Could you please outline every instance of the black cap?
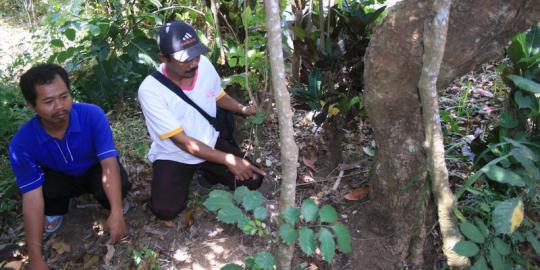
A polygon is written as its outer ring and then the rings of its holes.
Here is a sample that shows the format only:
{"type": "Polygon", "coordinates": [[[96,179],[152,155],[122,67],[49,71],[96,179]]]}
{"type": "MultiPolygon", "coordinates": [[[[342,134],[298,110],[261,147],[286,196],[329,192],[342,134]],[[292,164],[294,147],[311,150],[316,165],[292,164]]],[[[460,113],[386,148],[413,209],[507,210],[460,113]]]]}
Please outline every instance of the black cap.
{"type": "Polygon", "coordinates": [[[181,21],[172,21],[167,23],[160,28],[159,34],[157,40],[158,45],[161,52],[168,55],[172,55],[174,59],[183,62],[189,61],[194,58],[202,54],[209,52],[209,50],[205,45],[201,43],[194,28],[190,25],[181,21]]]}

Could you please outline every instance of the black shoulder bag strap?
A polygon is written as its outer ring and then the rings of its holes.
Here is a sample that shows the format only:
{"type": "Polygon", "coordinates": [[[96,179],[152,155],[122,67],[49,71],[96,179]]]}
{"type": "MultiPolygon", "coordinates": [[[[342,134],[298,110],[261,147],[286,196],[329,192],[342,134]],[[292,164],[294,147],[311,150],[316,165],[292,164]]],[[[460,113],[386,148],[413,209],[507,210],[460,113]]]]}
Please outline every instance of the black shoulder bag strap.
{"type": "Polygon", "coordinates": [[[158,71],[154,71],[151,75],[152,76],[186,102],[196,109],[201,115],[205,117],[208,121],[215,129],[219,131],[216,126],[216,118],[215,118],[211,116],[207,113],[188,97],[175,83],[158,71]]]}

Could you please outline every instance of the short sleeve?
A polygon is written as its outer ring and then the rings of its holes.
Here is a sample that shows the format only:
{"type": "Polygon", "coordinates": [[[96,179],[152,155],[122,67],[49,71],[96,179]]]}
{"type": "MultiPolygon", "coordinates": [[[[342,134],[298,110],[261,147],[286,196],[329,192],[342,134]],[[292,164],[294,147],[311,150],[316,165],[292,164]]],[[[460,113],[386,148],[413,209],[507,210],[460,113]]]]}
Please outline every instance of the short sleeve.
{"type": "Polygon", "coordinates": [[[9,149],[9,156],[12,168],[14,173],[16,177],[16,182],[19,189],[20,193],[25,193],[33,190],[39,187],[43,184],[44,180],[44,172],[37,164],[29,151],[20,146],[10,144],[9,149]]]}
{"type": "MultiPolygon", "coordinates": [[[[161,140],[167,139],[183,131],[183,129],[178,120],[173,117],[165,101],[161,96],[157,96],[153,91],[144,87],[144,81],[138,94],[141,106],[148,128],[154,131],[158,135],[161,140]]],[[[151,77],[146,79],[152,79],[151,77]]]]}
{"type": "Polygon", "coordinates": [[[112,156],[119,156],[115,146],[113,136],[112,130],[109,124],[109,122],[104,112],[101,108],[97,107],[93,115],[91,130],[93,131],[92,138],[97,156],[100,161],[112,156]]]}

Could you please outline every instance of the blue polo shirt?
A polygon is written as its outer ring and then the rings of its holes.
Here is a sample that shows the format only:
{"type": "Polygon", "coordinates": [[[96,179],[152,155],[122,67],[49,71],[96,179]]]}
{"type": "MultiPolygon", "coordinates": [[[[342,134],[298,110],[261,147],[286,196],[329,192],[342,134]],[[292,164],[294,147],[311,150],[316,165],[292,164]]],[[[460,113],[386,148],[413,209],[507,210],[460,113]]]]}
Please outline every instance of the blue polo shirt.
{"type": "Polygon", "coordinates": [[[17,184],[21,193],[28,192],[41,186],[45,180],[43,168],[47,168],[65,174],[75,176],[81,176],[91,167],[100,161],[112,156],[119,156],[114,144],[112,131],[104,111],[96,105],[79,103],[74,103],[70,115],[70,122],[63,139],[57,139],[51,136],[44,130],[37,115],[19,129],[10,142],[9,152],[12,168],[15,174],[17,184]]]}

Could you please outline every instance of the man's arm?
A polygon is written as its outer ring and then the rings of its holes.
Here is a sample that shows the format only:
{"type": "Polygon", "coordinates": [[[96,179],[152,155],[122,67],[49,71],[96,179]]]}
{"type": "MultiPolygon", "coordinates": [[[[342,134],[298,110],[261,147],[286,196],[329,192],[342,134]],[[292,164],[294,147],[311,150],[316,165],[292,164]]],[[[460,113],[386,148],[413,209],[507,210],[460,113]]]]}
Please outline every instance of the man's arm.
{"type": "Polygon", "coordinates": [[[118,162],[115,155],[100,161],[102,169],[102,184],[110,205],[111,210],[107,222],[110,232],[110,238],[108,242],[112,244],[115,243],[124,237],[127,233],[127,229],[124,218],[123,213],[121,186],[120,171],[118,162]]]}
{"type": "Polygon", "coordinates": [[[254,166],[248,161],[232,154],[223,152],[210,147],[207,145],[187,135],[183,131],[174,135],[170,138],[176,145],[185,151],[204,160],[225,165],[240,181],[248,180],[253,177],[254,172],[265,175],[264,171],[254,166]]]}
{"type": "Polygon", "coordinates": [[[40,187],[27,192],[22,195],[23,206],[24,226],[27,242],[28,250],[30,261],[30,269],[48,269],[47,265],[42,256],[41,250],[44,224],[44,201],[42,187],[40,187]]]}
{"type": "Polygon", "coordinates": [[[216,101],[218,107],[228,110],[229,110],[235,113],[246,116],[254,115],[256,113],[256,109],[254,105],[245,106],[241,104],[233,98],[227,94],[226,94],[220,98],[216,101]]]}

